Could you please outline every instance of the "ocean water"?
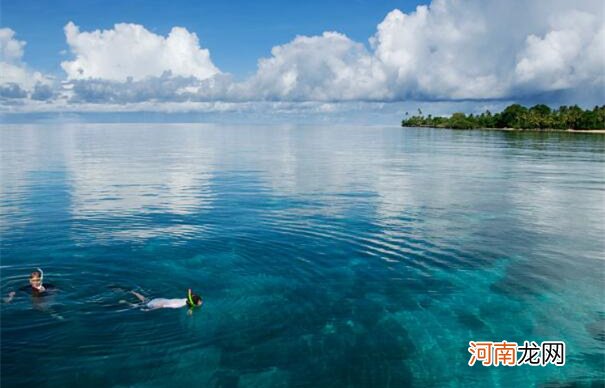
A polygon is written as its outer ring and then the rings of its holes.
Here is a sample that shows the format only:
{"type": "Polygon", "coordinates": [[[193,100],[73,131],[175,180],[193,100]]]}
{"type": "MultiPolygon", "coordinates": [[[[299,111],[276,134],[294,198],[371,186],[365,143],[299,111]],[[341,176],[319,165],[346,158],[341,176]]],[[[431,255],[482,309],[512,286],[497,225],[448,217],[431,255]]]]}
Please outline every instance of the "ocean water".
{"type": "Polygon", "coordinates": [[[94,386],[307,387],[345,387],[602,386],[605,380],[605,135],[587,134],[460,131],[390,127],[264,126],[188,124],[47,124],[0,126],[0,219],[1,291],[3,295],[26,284],[30,270],[43,267],[46,281],[59,289],[51,296],[36,299],[21,291],[10,304],[1,304],[1,386],[72,387],[94,386]],[[566,366],[469,367],[468,341],[566,341],[566,366]],[[136,302],[127,290],[135,290],[150,297],[183,298],[189,286],[204,297],[204,306],[188,316],[187,309],[142,311],[120,301],[136,302]]]}

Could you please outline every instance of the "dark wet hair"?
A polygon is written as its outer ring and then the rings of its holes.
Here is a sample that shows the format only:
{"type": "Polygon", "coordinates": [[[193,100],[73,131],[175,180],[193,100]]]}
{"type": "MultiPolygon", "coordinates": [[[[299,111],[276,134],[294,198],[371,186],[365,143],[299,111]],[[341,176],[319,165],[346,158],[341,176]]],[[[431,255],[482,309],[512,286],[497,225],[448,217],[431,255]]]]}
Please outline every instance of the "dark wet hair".
{"type": "Polygon", "coordinates": [[[191,305],[191,304],[188,298],[187,301],[187,305],[190,307],[194,307],[198,306],[201,300],[202,300],[200,296],[196,294],[192,294],[191,297],[192,302],[193,300],[194,305],[191,305]]]}
{"type": "Polygon", "coordinates": [[[38,270],[33,270],[35,271],[32,271],[29,278],[31,279],[38,278],[38,279],[41,278],[42,273],[38,270]]]}

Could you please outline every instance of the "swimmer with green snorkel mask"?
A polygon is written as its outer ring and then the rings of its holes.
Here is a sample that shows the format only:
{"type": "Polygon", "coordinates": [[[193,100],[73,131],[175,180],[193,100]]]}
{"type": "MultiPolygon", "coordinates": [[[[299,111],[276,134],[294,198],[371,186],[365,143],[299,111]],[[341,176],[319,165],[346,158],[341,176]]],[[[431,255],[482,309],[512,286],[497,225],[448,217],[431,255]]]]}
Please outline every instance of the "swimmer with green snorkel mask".
{"type": "MultiPolygon", "coordinates": [[[[129,291],[142,303],[136,304],[130,304],[131,306],[136,307],[142,306],[145,311],[154,310],[164,308],[176,308],[189,307],[189,314],[191,314],[193,308],[202,306],[203,302],[201,297],[199,295],[192,293],[191,289],[188,289],[187,298],[168,299],[164,298],[156,298],[149,300],[143,295],[135,291],[129,291]]],[[[123,303],[129,303],[125,301],[120,301],[123,303]]]]}

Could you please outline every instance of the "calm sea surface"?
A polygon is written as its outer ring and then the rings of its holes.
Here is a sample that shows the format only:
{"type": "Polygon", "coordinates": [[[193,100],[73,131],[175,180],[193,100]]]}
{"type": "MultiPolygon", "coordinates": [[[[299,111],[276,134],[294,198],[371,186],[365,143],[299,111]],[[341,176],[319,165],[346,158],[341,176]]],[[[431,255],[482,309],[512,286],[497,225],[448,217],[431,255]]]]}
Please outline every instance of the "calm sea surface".
{"type": "Polygon", "coordinates": [[[605,135],[404,129],[396,127],[248,126],[179,124],[3,125],[0,129],[0,243],[2,296],[26,284],[29,272],[36,267],[44,268],[44,281],[59,287],[55,295],[37,299],[22,291],[1,308],[1,386],[66,387],[106,386],[295,387],[508,386],[604,384],[605,372],[605,135]],[[562,340],[568,347],[565,367],[469,367],[468,341],[562,340]],[[186,309],[144,312],[119,301],[136,302],[127,290],[136,290],[150,297],[183,298],[189,286],[202,295],[206,304],[189,316],[186,309]]]}

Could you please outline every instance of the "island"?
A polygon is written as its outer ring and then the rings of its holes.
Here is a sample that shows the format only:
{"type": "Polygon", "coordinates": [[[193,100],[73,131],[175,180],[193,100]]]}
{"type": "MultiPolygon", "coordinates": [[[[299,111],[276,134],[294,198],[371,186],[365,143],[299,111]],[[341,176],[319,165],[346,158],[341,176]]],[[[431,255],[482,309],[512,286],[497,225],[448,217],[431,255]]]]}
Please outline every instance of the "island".
{"type": "Polygon", "coordinates": [[[402,120],[401,127],[422,127],[464,129],[506,129],[529,130],[544,130],[597,131],[602,132],[605,128],[605,105],[599,106],[585,110],[576,105],[570,106],[561,106],[557,109],[551,109],[548,105],[540,104],[528,108],[518,104],[511,104],[500,113],[493,113],[488,110],[478,115],[471,114],[467,115],[461,112],[454,113],[449,117],[429,115],[425,117],[418,108],[418,115],[410,116],[406,111],[406,118],[402,120]]]}

